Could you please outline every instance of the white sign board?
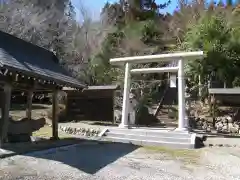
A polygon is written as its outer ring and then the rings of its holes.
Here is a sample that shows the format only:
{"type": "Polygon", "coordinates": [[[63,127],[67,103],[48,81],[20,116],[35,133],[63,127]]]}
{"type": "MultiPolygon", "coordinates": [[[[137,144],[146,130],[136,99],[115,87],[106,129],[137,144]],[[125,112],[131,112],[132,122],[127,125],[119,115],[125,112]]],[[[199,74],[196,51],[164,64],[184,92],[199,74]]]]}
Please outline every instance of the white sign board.
{"type": "Polygon", "coordinates": [[[172,74],[170,76],[170,87],[172,88],[176,88],[176,85],[177,79],[176,75],[172,74]]]}

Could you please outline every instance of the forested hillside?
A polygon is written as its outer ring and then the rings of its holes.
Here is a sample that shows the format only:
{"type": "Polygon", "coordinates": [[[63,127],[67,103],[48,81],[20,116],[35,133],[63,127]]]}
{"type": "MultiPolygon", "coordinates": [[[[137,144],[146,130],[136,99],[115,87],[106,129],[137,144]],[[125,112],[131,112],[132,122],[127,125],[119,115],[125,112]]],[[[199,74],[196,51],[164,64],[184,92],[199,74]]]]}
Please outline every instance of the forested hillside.
{"type": "MultiPolygon", "coordinates": [[[[38,0],[12,0],[5,1],[0,10],[1,23],[0,24],[0,30],[10,33],[55,52],[61,60],[62,65],[69,69],[73,75],[91,85],[122,83],[123,77],[123,72],[121,68],[112,67],[109,63],[109,59],[113,57],[127,56],[164,53],[175,51],[192,50],[203,50],[206,56],[203,60],[197,60],[188,64],[186,71],[192,81],[192,86],[204,85],[211,79],[217,79],[223,81],[226,86],[239,86],[240,66],[239,56],[240,54],[240,7],[239,2],[227,0],[227,5],[221,2],[208,4],[203,0],[196,0],[188,3],[184,0],[180,0],[176,11],[172,14],[161,14],[161,10],[167,7],[172,2],[167,0],[163,4],[158,4],[153,0],[119,0],[119,2],[112,4],[106,3],[102,11],[99,22],[93,22],[88,12],[84,6],[80,7],[81,16],[85,19],[81,23],[76,21],[76,14],[70,0],[50,0],[45,2],[38,0]]],[[[156,74],[151,75],[135,76],[132,87],[144,89],[146,88],[155,89],[166,77],[156,74]]],[[[140,66],[152,67],[150,66],[164,66],[160,63],[158,64],[145,64],[140,66]]]]}

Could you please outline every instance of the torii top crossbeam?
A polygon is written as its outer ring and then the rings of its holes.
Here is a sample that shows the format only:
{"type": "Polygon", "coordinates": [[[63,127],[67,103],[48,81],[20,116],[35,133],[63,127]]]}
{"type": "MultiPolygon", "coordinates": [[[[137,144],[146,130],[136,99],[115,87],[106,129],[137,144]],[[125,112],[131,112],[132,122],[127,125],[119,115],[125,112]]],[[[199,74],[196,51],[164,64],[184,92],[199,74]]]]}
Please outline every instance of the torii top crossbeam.
{"type": "Polygon", "coordinates": [[[165,62],[182,59],[185,60],[193,60],[204,57],[203,56],[203,51],[197,51],[193,52],[186,52],[172,53],[164,54],[152,55],[140,56],[126,57],[116,58],[110,59],[110,63],[113,65],[120,65],[125,63],[129,63],[133,64],[142,63],[159,62],[165,62]]]}

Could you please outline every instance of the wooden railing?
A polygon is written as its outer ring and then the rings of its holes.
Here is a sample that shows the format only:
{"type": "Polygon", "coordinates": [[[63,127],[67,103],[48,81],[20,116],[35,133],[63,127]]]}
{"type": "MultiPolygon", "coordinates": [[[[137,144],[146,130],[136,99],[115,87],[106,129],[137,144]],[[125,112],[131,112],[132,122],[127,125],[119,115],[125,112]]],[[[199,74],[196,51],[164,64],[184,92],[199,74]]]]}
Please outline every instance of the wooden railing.
{"type": "Polygon", "coordinates": [[[158,106],[155,112],[154,113],[155,118],[156,117],[162,107],[165,97],[166,94],[169,89],[169,86],[166,86],[166,87],[161,98],[160,103],[159,101],[158,106]]]}

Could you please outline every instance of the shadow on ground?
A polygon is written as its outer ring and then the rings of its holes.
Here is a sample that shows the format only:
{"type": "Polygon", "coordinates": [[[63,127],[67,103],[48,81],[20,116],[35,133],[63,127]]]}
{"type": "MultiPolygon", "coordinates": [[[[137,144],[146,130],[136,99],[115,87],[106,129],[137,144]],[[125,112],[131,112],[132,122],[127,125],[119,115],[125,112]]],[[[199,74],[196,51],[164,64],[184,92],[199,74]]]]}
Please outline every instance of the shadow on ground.
{"type": "Polygon", "coordinates": [[[225,133],[211,132],[206,132],[198,130],[192,130],[192,132],[199,134],[205,135],[209,138],[221,138],[219,137],[224,138],[240,138],[240,136],[238,135],[233,135],[229,133],[225,133]]]}
{"type": "Polygon", "coordinates": [[[105,122],[94,122],[89,124],[94,125],[107,126],[116,127],[119,125],[117,124],[112,123],[112,124],[105,122]]]}
{"type": "MultiPolygon", "coordinates": [[[[93,174],[110,164],[113,163],[120,158],[130,153],[139,148],[139,147],[134,145],[128,144],[116,143],[102,142],[91,140],[78,140],[78,144],[74,146],[66,148],[62,148],[57,151],[53,149],[49,149],[48,148],[56,147],[57,145],[53,146],[49,146],[44,148],[43,147],[38,149],[39,150],[47,149],[49,150],[44,151],[40,152],[35,148],[35,152],[29,151],[22,152],[18,149],[12,147],[14,146],[9,146],[4,148],[5,150],[18,151],[18,154],[24,154],[24,156],[28,156],[38,158],[50,160],[60,162],[67,165],[78,169],[84,172],[89,174],[93,174]]],[[[59,146],[69,145],[71,143],[63,143],[59,140],[59,146]]],[[[51,143],[54,144],[54,141],[51,143]]],[[[72,141],[73,143],[73,138],[72,141]]]]}

